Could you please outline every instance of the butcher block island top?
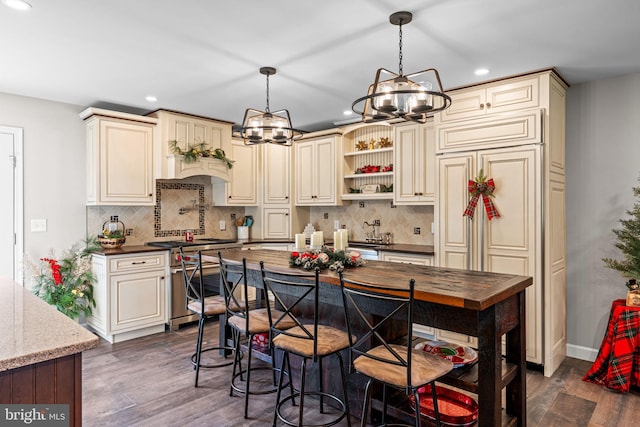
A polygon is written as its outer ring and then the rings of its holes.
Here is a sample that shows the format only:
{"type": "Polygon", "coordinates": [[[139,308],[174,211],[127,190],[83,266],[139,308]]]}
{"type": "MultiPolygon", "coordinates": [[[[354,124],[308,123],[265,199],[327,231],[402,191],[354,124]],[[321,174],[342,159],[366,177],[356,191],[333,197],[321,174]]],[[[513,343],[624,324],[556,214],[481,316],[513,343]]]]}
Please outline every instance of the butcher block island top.
{"type": "Polygon", "coordinates": [[[11,280],[4,278],[0,278],[0,323],[3,327],[0,333],[0,372],[18,368],[78,353],[96,347],[99,341],[98,337],[85,329],[75,321],[62,314],[53,307],[32,294],[30,290],[25,288],[11,280]]]}
{"type": "MultiPolygon", "coordinates": [[[[533,283],[532,277],[485,272],[395,263],[382,261],[368,261],[364,266],[345,269],[345,274],[357,281],[394,287],[407,288],[410,278],[415,280],[415,300],[475,310],[483,310],[522,291],[533,283]]],[[[267,250],[254,250],[248,251],[228,250],[223,252],[223,258],[239,261],[245,258],[249,269],[259,269],[259,262],[264,261],[265,265],[274,270],[280,269],[287,272],[302,269],[289,266],[290,252],[267,250]]],[[[339,277],[336,271],[322,270],[319,277],[322,282],[339,285],[339,277]]]]}

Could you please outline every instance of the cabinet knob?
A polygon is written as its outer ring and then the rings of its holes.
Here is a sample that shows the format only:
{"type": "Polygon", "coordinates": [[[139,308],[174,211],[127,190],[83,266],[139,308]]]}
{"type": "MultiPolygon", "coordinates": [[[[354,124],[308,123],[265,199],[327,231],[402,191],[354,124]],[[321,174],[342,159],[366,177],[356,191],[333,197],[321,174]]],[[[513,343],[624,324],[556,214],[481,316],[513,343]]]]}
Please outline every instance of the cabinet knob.
{"type": "Polygon", "coordinates": [[[285,199],[289,199],[289,197],[287,196],[285,196],[285,199]]]}
{"type": "Polygon", "coordinates": [[[148,196],[151,197],[154,195],[151,193],[149,193],[148,196]]]}
{"type": "Polygon", "coordinates": [[[232,196],[228,196],[229,199],[232,199],[232,196]]]}
{"type": "Polygon", "coordinates": [[[285,213],[285,216],[289,216],[289,214],[287,213],[285,213]]]}
{"type": "Polygon", "coordinates": [[[484,109],[485,106],[484,103],[481,103],[479,107],[481,108],[479,109],[484,109]]]}

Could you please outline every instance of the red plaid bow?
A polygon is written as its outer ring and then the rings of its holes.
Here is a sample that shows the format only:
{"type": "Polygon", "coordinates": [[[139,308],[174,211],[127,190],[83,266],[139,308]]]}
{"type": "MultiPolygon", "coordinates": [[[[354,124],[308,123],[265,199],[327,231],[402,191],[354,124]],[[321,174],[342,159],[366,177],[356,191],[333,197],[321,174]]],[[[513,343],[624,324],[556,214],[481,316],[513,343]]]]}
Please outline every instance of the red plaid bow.
{"type": "Polygon", "coordinates": [[[491,198],[495,189],[495,185],[492,178],[485,181],[477,180],[479,181],[468,180],[468,190],[471,196],[472,196],[464,212],[463,216],[469,216],[472,220],[476,208],[479,197],[482,195],[484,205],[489,220],[501,217],[491,198]]]}

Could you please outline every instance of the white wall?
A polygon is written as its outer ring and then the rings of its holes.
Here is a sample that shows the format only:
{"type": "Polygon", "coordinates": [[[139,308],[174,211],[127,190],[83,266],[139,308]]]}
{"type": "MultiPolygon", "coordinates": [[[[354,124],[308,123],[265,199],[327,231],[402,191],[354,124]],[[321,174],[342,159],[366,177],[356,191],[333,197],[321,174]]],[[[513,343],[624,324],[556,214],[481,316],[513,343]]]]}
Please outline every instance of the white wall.
{"type": "Polygon", "coordinates": [[[0,93],[0,125],[23,128],[24,132],[24,244],[25,252],[30,259],[34,260],[47,255],[52,248],[57,255],[85,237],[86,215],[84,203],[86,198],[85,143],[84,124],[77,114],[84,108],[78,106],[0,93]],[[47,232],[30,232],[30,219],[47,219],[47,232]]]}
{"type": "Polygon", "coordinates": [[[619,219],[626,216],[626,209],[631,209],[635,201],[631,188],[639,185],[640,168],[640,73],[616,78],[596,81],[573,86],[568,90],[567,117],[567,307],[569,355],[594,359],[605,331],[612,300],[626,297],[625,279],[617,271],[606,268],[600,259],[607,257],[621,258],[621,253],[614,247],[615,237],[611,230],[619,227],[619,219]]]}

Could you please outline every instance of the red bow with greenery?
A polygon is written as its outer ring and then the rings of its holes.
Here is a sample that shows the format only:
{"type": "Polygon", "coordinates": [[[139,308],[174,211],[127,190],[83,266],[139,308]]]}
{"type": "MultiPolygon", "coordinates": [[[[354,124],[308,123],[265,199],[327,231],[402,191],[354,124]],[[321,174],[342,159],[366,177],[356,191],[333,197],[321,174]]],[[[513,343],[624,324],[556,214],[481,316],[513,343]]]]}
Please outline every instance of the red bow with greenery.
{"type": "Polygon", "coordinates": [[[500,214],[491,199],[495,190],[495,184],[492,178],[487,180],[481,168],[478,176],[473,180],[468,180],[468,190],[471,197],[467,206],[462,216],[469,216],[472,220],[476,208],[479,197],[482,196],[486,212],[489,220],[500,217],[500,214]]]}

